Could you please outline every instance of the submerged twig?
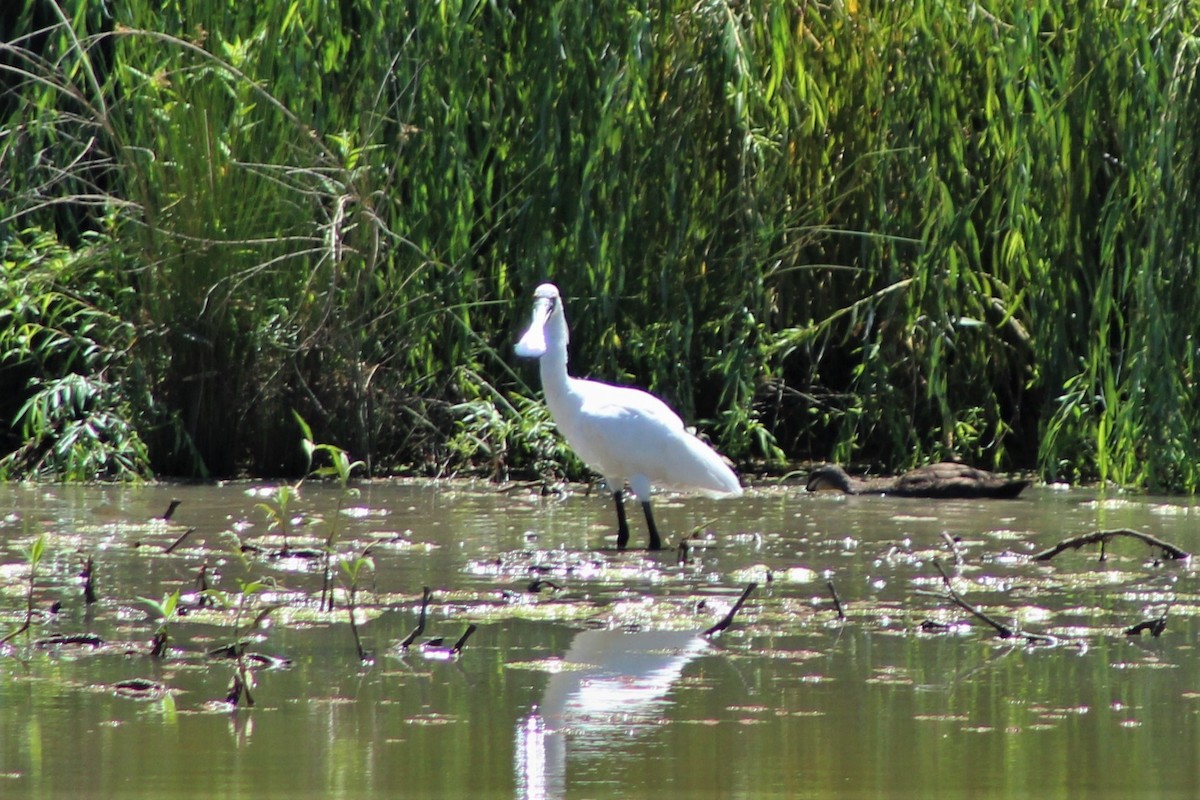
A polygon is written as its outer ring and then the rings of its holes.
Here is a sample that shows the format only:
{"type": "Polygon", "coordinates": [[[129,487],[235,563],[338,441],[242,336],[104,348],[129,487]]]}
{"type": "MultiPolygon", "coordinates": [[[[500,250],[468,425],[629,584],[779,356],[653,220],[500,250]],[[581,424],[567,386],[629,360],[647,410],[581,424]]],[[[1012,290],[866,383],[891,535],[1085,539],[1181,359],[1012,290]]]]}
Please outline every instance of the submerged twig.
{"type": "Polygon", "coordinates": [[[946,597],[954,604],[994,629],[1000,638],[1007,639],[1019,636],[1032,643],[1040,642],[1045,643],[1053,643],[1055,639],[1049,636],[1020,632],[1002,623],[990,616],[967,601],[954,589],[950,578],[939,560],[935,558],[931,561],[942,577],[947,593],[946,597]]]}
{"type": "Polygon", "coordinates": [[[456,654],[461,652],[470,636],[477,630],[477,625],[472,623],[467,628],[451,649],[451,653],[456,654]]]}
{"type": "Polygon", "coordinates": [[[1151,535],[1128,529],[1117,529],[1113,530],[1099,530],[1066,539],[1048,549],[1030,556],[1032,561],[1046,561],[1069,549],[1077,549],[1086,545],[1099,543],[1103,546],[1115,537],[1127,537],[1136,539],[1150,546],[1161,549],[1166,558],[1174,560],[1185,560],[1190,558],[1191,554],[1172,544],[1151,535]]]}
{"type": "Polygon", "coordinates": [[[201,609],[207,607],[216,607],[216,600],[209,593],[209,586],[207,578],[207,562],[201,564],[198,570],[195,581],[197,600],[196,607],[201,609]]]}
{"type": "Polygon", "coordinates": [[[548,579],[536,578],[529,583],[527,590],[531,593],[539,593],[544,589],[550,589],[554,591],[559,591],[563,588],[560,584],[548,579]]]}
{"type": "Polygon", "coordinates": [[[1124,632],[1126,636],[1138,636],[1144,631],[1149,631],[1154,638],[1159,637],[1165,629],[1170,606],[1166,607],[1160,616],[1140,622],[1128,628],[1124,632]]]}
{"type": "Polygon", "coordinates": [[[254,702],[250,687],[253,682],[253,676],[249,669],[239,662],[235,668],[233,677],[225,701],[236,708],[240,705],[244,697],[246,707],[252,707],[254,702]]]}
{"type": "Polygon", "coordinates": [[[828,581],[827,585],[833,600],[837,613],[838,620],[843,620],[846,618],[843,606],[835,587],[832,581],[828,581]]]}
{"type": "Polygon", "coordinates": [[[944,531],[940,534],[946,543],[954,558],[954,563],[957,565],[962,563],[961,541],[944,531]]]}
{"type": "Polygon", "coordinates": [[[725,630],[731,625],[735,616],[747,599],[753,590],[757,587],[757,583],[751,582],[746,587],[739,598],[723,619],[702,633],[706,637],[725,630]]]}
{"type": "Polygon", "coordinates": [[[165,548],[164,553],[169,554],[178,548],[196,529],[195,527],[189,528],[182,534],[171,544],[165,548]]]}
{"type": "Polygon", "coordinates": [[[95,586],[95,566],[93,557],[89,555],[79,576],[84,580],[83,590],[85,603],[89,605],[93,604],[98,601],[95,586]]]}
{"type": "Polygon", "coordinates": [[[425,628],[427,616],[427,609],[431,596],[431,591],[429,587],[423,587],[423,594],[421,608],[417,627],[403,640],[397,645],[401,648],[408,648],[423,632],[425,628]]]}
{"type": "Polygon", "coordinates": [[[160,518],[165,521],[169,521],[177,508],[182,502],[180,499],[172,499],[166,511],[162,514],[160,518]]]}

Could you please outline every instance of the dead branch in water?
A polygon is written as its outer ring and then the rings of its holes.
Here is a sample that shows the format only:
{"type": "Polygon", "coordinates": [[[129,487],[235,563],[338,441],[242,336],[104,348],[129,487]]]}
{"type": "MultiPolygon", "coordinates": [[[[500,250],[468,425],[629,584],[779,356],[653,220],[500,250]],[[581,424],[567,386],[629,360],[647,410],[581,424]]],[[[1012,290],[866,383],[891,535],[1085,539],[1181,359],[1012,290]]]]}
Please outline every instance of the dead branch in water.
{"type": "Polygon", "coordinates": [[[457,654],[461,652],[470,636],[477,630],[477,625],[470,623],[465,631],[451,649],[451,654],[457,654]]]}
{"type": "Polygon", "coordinates": [[[1138,636],[1144,631],[1149,631],[1154,638],[1158,638],[1164,631],[1167,623],[1167,616],[1171,607],[1168,606],[1159,617],[1145,620],[1130,627],[1124,631],[1125,635],[1130,636],[1138,636]]]}
{"type": "Polygon", "coordinates": [[[234,671],[229,689],[225,698],[225,702],[234,707],[239,707],[243,699],[245,707],[253,707],[254,701],[250,688],[253,681],[252,673],[240,663],[234,671]]]}
{"type": "Polygon", "coordinates": [[[680,539],[677,548],[677,565],[682,566],[687,564],[689,556],[689,548],[687,538],[685,537],[680,539]]]}
{"type": "Polygon", "coordinates": [[[961,609],[969,613],[995,630],[997,635],[1003,639],[1022,637],[1030,643],[1054,643],[1055,639],[1049,636],[1025,633],[1015,630],[993,618],[964,599],[953,587],[949,576],[939,560],[935,558],[932,562],[939,572],[943,580],[947,593],[946,598],[961,609]]]}
{"type": "Polygon", "coordinates": [[[845,620],[845,616],[844,609],[841,601],[832,581],[827,581],[827,587],[831,594],[837,613],[838,620],[845,620]]]}
{"type": "Polygon", "coordinates": [[[173,542],[172,544],[165,548],[164,553],[169,554],[178,548],[196,529],[195,527],[190,527],[173,542]]]}
{"type": "Polygon", "coordinates": [[[1190,558],[1191,554],[1172,544],[1145,533],[1128,529],[1100,530],[1066,539],[1048,549],[1030,556],[1033,561],[1046,561],[1069,549],[1077,549],[1086,545],[1099,543],[1103,546],[1115,537],[1127,537],[1136,539],[1148,545],[1162,550],[1164,557],[1174,560],[1185,560],[1190,558]]]}
{"type": "Polygon", "coordinates": [[[160,519],[164,521],[169,521],[182,501],[179,499],[172,499],[170,502],[168,507],[165,512],[161,515],[160,519]]]}
{"type": "Polygon", "coordinates": [[[725,630],[731,625],[735,616],[757,585],[754,581],[748,584],[739,598],[723,619],[702,633],[706,637],[725,630]]]}
{"type": "Polygon", "coordinates": [[[954,558],[954,563],[957,565],[962,563],[962,553],[960,547],[961,541],[944,531],[940,534],[947,545],[954,558]]]}
{"type": "Polygon", "coordinates": [[[84,582],[83,589],[85,604],[91,605],[97,602],[97,595],[95,587],[95,567],[94,558],[88,554],[80,575],[84,582]]]}
{"type": "Polygon", "coordinates": [[[408,648],[423,632],[426,625],[427,609],[431,596],[431,591],[429,587],[423,587],[423,595],[418,624],[416,628],[403,640],[397,645],[401,648],[408,648]]]}

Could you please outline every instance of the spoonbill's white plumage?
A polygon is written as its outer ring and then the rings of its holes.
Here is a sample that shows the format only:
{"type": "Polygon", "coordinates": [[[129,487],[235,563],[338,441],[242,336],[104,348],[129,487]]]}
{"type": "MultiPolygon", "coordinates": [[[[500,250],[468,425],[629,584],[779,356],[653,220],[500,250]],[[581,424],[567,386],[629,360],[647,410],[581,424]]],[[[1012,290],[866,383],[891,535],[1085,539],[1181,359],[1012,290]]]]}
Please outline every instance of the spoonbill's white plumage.
{"type": "Polygon", "coordinates": [[[652,487],[685,492],[699,492],[712,497],[737,496],[742,490],[737,477],[720,455],[685,428],[683,422],[664,402],[642,390],[570,377],[567,370],[568,329],[559,288],[547,282],[536,289],[531,324],[514,349],[519,356],[538,358],[546,403],[559,430],[581,459],[604,477],[613,494],[618,517],[618,549],[625,549],[630,535],[621,494],[626,482],[641,502],[649,530],[649,550],[661,549],[662,543],[650,509],[652,487]]]}

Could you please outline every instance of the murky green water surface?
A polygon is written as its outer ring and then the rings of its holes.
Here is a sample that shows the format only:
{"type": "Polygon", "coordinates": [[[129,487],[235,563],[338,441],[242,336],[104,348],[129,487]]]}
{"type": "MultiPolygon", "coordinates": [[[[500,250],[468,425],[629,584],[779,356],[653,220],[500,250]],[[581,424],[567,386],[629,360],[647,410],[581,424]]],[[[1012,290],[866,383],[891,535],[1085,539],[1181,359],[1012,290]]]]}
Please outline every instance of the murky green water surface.
{"type": "Polygon", "coordinates": [[[1017,502],[945,502],[812,496],[797,488],[759,488],[731,501],[662,498],[655,513],[664,531],[699,531],[682,564],[678,554],[611,551],[611,506],[603,496],[540,497],[523,489],[445,483],[368,485],[339,509],[339,490],[307,483],[291,507],[290,549],[318,548],[336,524],[338,554],[370,551],[375,569],[360,580],[360,631],[373,660],[360,664],[340,591],[334,613],[319,611],[320,559],[274,556],[283,544],[258,504],[271,501],[271,486],[102,488],[4,486],[0,540],[0,636],[23,621],[29,570],[22,549],[46,533],[31,630],[0,648],[0,795],[6,798],[95,797],[784,797],[1157,798],[1193,796],[1200,786],[1200,660],[1196,656],[1197,581],[1190,562],[1168,561],[1139,541],[1115,540],[1101,562],[1095,546],[1034,563],[1029,555],[1073,534],[1128,527],[1195,550],[1197,511],[1188,501],[1142,498],[1100,500],[1091,493],[1033,489],[1017,502]],[[231,640],[238,617],[233,609],[197,609],[197,573],[204,564],[210,584],[238,601],[239,581],[265,580],[270,587],[250,597],[245,617],[276,605],[253,635],[252,651],[291,661],[254,668],[253,709],[223,704],[235,667],[206,653],[231,640]],[[170,623],[171,649],[161,662],[146,655],[157,624],[143,601],[179,589],[186,615],[170,623]],[[396,647],[417,624],[422,586],[434,590],[423,641],[478,626],[457,658],[438,648],[396,647]],[[1049,639],[1004,638],[949,600],[935,558],[961,597],[1002,623],[1049,639]],[[726,632],[703,638],[751,581],[759,584],[726,632]],[[98,602],[85,604],[79,572],[88,556],[94,560],[98,602]],[[1166,613],[1163,635],[1126,636],[1125,628],[1166,613]],[[116,685],[128,679],[152,680],[166,692],[121,692],[116,685]],[[170,523],[153,520],[173,497],[183,500],[170,523]],[[100,637],[79,645],[53,642],[78,633],[100,637]],[[839,620],[829,582],[845,607],[839,620]]]}

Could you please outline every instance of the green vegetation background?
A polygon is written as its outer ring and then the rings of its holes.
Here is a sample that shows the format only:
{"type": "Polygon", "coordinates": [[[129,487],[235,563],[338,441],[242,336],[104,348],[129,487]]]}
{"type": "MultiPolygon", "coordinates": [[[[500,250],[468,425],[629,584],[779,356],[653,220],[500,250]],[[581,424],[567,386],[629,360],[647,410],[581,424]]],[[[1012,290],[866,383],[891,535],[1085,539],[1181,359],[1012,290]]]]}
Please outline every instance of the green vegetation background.
{"type": "Polygon", "coordinates": [[[16,0],[0,13],[0,449],[5,477],[282,474],[304,467],[294,412],[380,473],[573,469],[537,401],[537,372],[511,354],[536,284],[554,279],[567,295],[575,372],[645,386],[666,398],[737,461],[863,460],[894,469],[953,455],[986,467],[1036,469],[1042,477],[1193,491],[1200,481],[1196,377],[1200,235],[1200,8],[1185,2],[998,0],[991,2],[518,2],[137,0],[115,3],[16,0]]]}

